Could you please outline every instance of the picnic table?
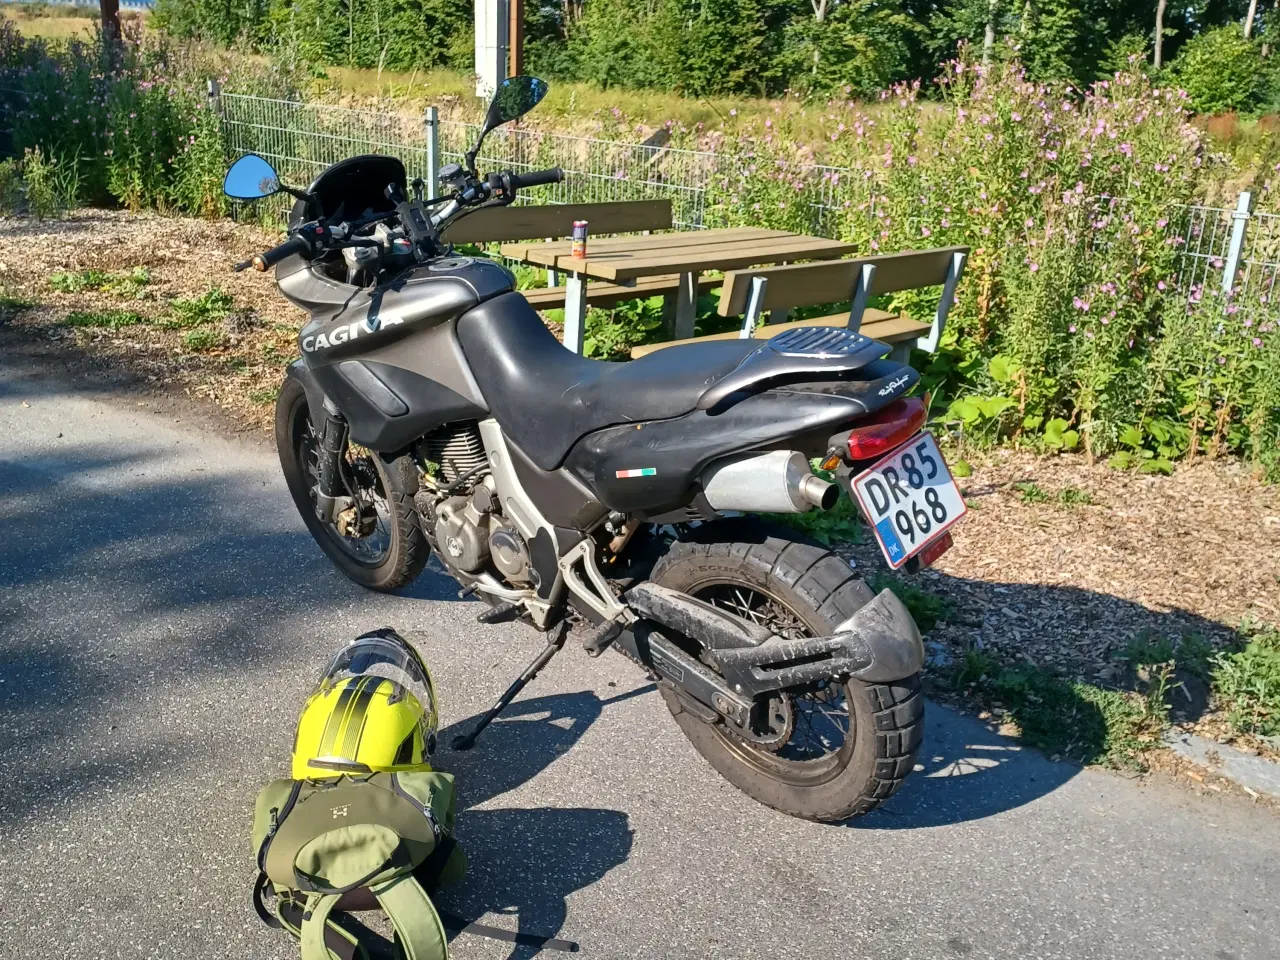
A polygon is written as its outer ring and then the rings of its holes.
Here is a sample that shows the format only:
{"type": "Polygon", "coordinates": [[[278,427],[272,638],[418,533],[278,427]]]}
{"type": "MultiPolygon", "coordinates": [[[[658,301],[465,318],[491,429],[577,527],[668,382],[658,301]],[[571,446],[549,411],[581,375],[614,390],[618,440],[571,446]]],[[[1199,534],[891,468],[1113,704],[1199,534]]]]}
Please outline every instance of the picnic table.
{"type": "Polygon", "coordinates": [[[679,274],[674,311],[674,337],[679,340],[693,336],[700,273],[711,270],[732,270],[760,264],[781,264],[795,261],[837,258],[856,250],[854,244],[780,230],[748,227],[613,237],[589,237],[586,258],[573,258],[571,241],[524,241],[503,244],[500,249],[502,256],[567,274],[563,344],[581,354],[584,339],[588,281],[593,279],[629,287],[646,277],[679,274]]]}

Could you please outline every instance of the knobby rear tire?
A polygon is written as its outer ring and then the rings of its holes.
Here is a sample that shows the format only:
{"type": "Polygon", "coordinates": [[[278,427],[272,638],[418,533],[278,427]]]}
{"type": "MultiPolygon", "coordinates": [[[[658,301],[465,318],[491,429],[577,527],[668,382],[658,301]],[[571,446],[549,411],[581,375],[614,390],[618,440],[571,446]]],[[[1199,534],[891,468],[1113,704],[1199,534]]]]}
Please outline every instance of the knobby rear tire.
{"type": "Polygon", "coordinates": [[[388,525],[391,540],[385,556],[375,565],[360,562],[342,547],[336,530],[316,515],[310,481],[304,464],[300,461],[297,440],[300,418],[309,418],[307,399],[301,382],[289,376],[283,383],[276,404],[275,431],[278,454],[289,491],[302,518],[313,538],[338,569],[351,580],[364,587],[381,592],[391,591],[408,584],[423,570],[430,556],[430,547],[421,525],[413,498],[419,487],[416,467],[407,456],[387,463],[375,454],[371,459],[381,485],[390,514],[388,525]]]}
{"type": "MultiPolygon", "coordinates": [[[[918,674],[887,685],[850,680],[843,686],[850,717],[847,746],[835,759],[828,779],[813,783],[788,782],[759,768],[721,724],[710,725],[683,708],[675,691],[664,685],[659,688],[681,731],[719,774],[754,799],[789,815],[816,821],[838,821],[870,812],[897,791],[913,768],[923,736],[924,701],[918,674]]],[[[810,636],[828,634],[873,598],[872,592],[850,566],[828,550],[778,528],[747,519],[704,524],[673,545],[652,570],[653,582],[695,595],[709,584],[734,584],[775,597],[802,621],[810,636]]]]}

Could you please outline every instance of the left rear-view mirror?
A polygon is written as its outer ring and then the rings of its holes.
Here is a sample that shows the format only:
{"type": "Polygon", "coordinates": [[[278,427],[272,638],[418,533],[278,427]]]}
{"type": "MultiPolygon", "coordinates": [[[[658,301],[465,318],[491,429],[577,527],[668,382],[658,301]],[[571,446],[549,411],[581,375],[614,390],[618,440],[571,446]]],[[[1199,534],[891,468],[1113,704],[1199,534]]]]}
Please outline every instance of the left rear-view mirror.
{"type": "Polygon", "coordinates": [[[223,189],[225,194],[233,199],[248,200],[260,199],[273,195],[281,190],[278,174],[268,161],[258,155],[250,154],[242,157],[230,167],[224,179],[223,189]]]}

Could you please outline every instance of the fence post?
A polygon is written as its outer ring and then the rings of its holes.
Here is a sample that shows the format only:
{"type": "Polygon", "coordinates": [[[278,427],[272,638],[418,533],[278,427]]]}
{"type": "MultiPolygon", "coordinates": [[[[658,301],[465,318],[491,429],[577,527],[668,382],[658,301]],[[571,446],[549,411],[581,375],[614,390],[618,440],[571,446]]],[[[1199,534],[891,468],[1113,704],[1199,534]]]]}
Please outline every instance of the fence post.
{"type": "Polygon", "coordinates": [[[426,107],[424,121],[427,144],[426,151],[427,181],[426,195],[430,197],[434,195],[437,188],[440,165],[439,128],[438,109],[435,105],[426,107]]]}
{"type": "Polygon", "coordinates": [[[1239,196],[1236,208],[1232,215],[1232,230],[1223,272],[1222,288],[1225,293],[1231,293],[1241,261],[1247,225],[1251,217],[1253,198],[1251,191],[1242,191],[1239,196]]]}

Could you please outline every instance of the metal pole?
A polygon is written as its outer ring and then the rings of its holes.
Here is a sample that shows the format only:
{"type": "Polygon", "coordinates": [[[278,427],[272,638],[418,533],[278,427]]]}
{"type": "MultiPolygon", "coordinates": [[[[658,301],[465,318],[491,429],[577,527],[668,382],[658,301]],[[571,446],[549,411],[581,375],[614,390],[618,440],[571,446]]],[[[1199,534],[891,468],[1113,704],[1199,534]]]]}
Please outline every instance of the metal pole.
{"type": "Polygon", "coordinates": [[[427,142],[426,149],[426,160],[428,185],[426,192],[428,196],[433,195],[438,185],[440,165],[439,125],[438,110],[436,106],[428,106],[425,111],[424,122],[427,142]]]}
{"type": "Polygon", "coordinates": [[[1253,198],[1251,191],[1243,191],[1239,196],[1236,208],[1232,215],[1232,232],[1223,272],[1222,288],[1225,293],[1230,293],[1235,283],[1236,275],[1240,266],[1246,232],[1247,224],[1251,217],[1253,198]]]}
{"type": "Polygon", "coordinates": [[[563,327],[563,345],[573,352],[582,355],[584,347],[586,318],[588,308],[587,301],[587,282],[585,277],[577,272],[570,272],[566,284],[566,294],[563,327]]]}

